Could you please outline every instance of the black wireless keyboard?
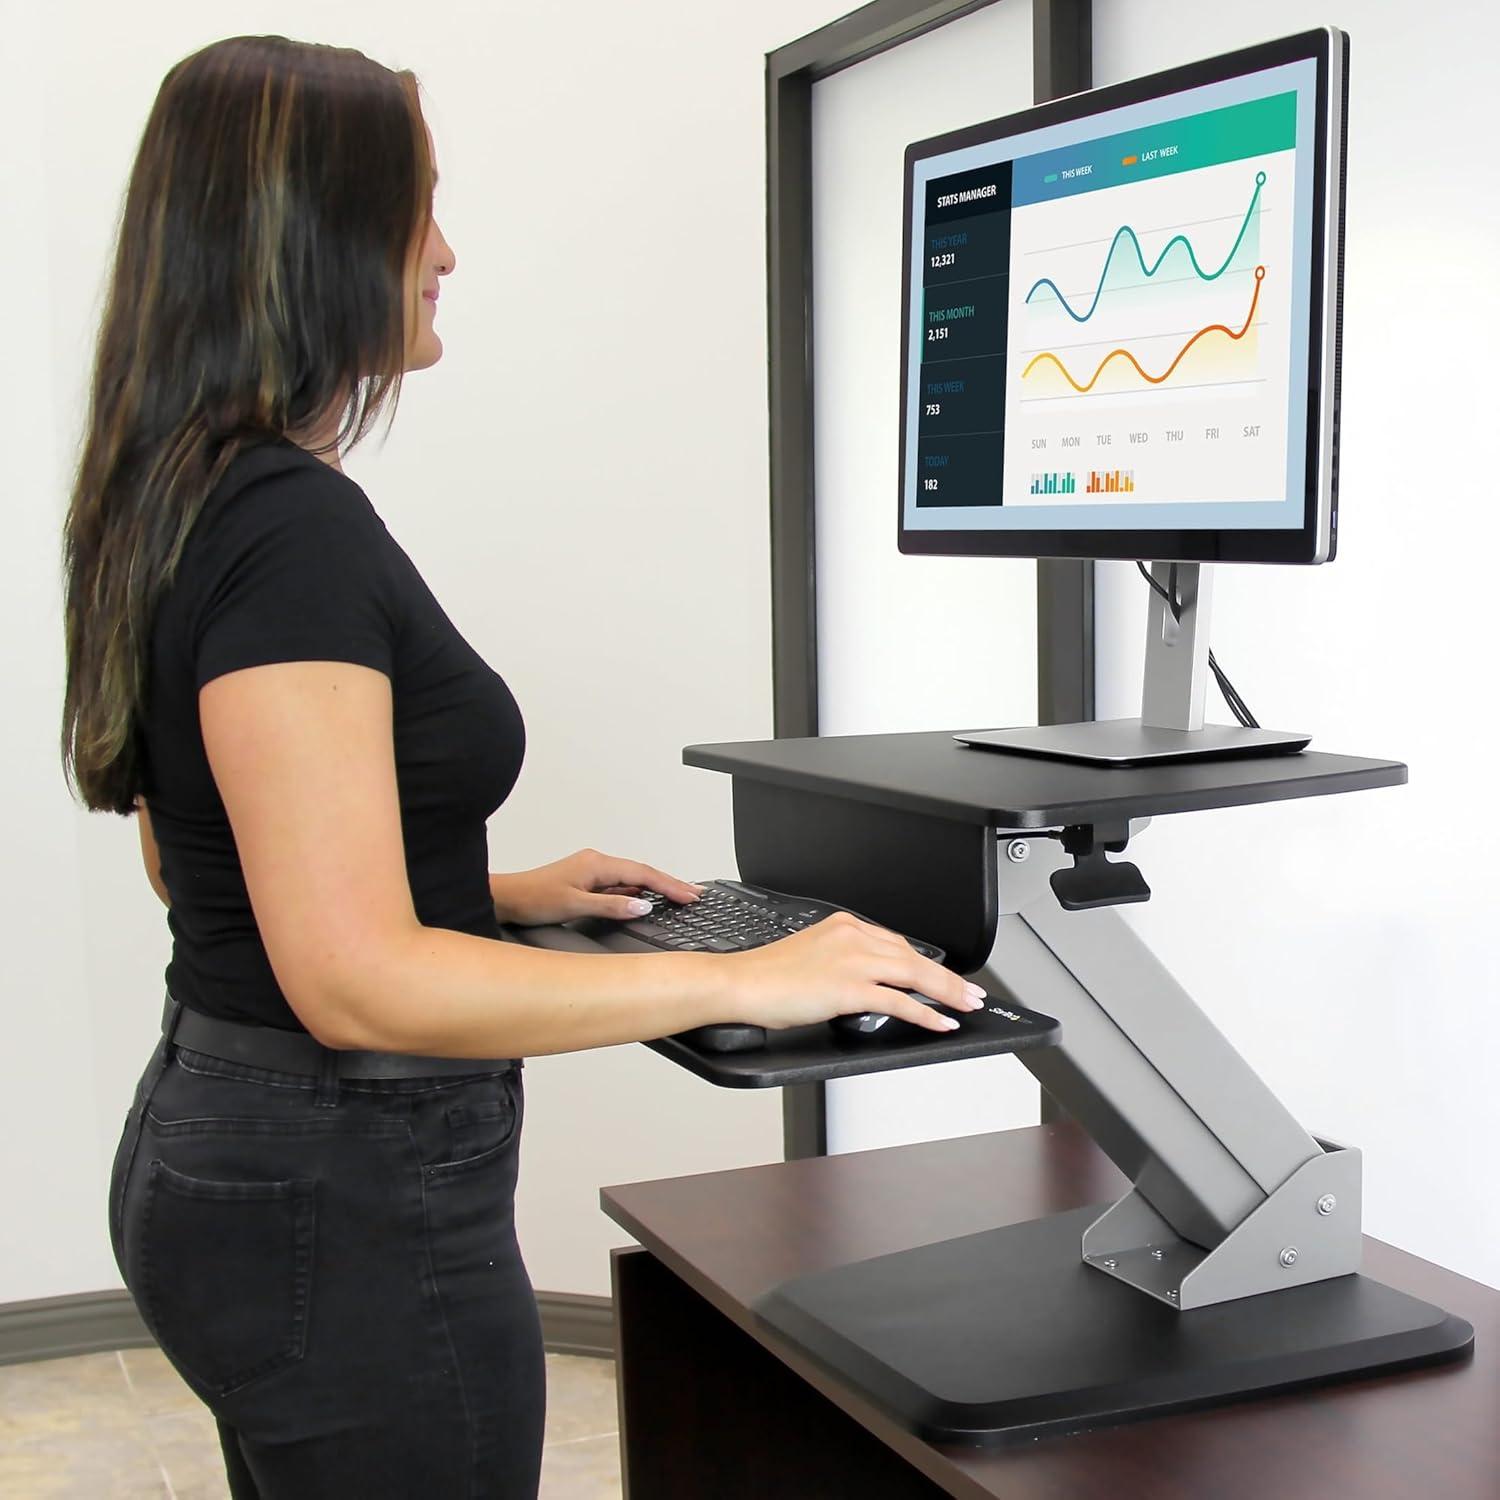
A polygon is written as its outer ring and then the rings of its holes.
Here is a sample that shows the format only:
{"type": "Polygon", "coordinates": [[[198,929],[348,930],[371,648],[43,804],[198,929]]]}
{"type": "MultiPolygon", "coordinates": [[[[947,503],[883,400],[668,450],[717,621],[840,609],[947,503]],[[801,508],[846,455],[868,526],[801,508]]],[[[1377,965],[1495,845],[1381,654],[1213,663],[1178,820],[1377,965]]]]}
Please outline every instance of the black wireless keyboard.
{"type": "MultiPolygon", "coordinates": [[[[728,953],[753,949],[799,932],[846,908],[812,899],[752,886],[735,880],[718,879],[701,882],[704,891],[697,901],[681,906],[658,892],[643,890],[640,895],[654,904],[652,914],[621,923],[621,930],[641,941],[666,950],[728,953]]],[[[682,1035],[693,1044],[709,1051],[740,1051],[765,1045],[765,1030],[757,1025],[728,1023],[701,1027],[682,1035]]],[[[921,955],[941,964],[945,950],[908,936],[906,940],[921,955]]]]}

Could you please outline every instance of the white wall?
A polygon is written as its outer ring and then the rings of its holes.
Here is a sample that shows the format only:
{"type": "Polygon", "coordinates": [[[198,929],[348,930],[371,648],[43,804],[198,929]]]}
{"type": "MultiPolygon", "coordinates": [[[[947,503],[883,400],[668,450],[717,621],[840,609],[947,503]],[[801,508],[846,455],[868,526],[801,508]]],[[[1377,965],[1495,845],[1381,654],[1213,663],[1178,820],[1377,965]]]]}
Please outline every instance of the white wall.
{"type": "MultiPolygon", "coordinates": [[[[896,548],[903,152],[912,141],[1032,104],[1032,7],[1028,0],[1004,0],[825,79],[813,87],[818,654],[821,734],[876,733],[1034,722],[1036,710],[1035,566],[1034,562],[901,556],[896,548]]],[[[994,1058],[840,1081],[827,1088],[829,1147],[836,1152],[1036,1123],[1039,1090],[1012,1058],[994,1058]]]]}
{"type": "MultiPolygon", "coordinates": [[[[1489,445],[1500,388],[1489,345],[1500,320],[1500,174],[1475,112],[1492,94],[1500,15],[1474,0],[1434,7],[1368,0],[1341,17],[1282,0],[1249,10],[1172,0],[1121,0],[1095,6],[1095,83],[1104,84],[1331,20],[1351,33],[1340,553],[1326,569],[1216,569],[1213,643],[1219,659],[1262,723],[1314,732],[1314,749],[1407,760],[1412,782],[1400,789],[1157,821],[1136,847],[1155,899],[1127,914],[1308,1128],[1364,1148],[1367,1231],[1493,1285],[1500,1285],[1500,1207],[1490,1152],[1500,1129],[1500,1100],[1492,1081],[1500,1044],[1500,966],[1493,941],[1495,897],[1488,792],[1497,713],[1491,696],[1495,558],[1500,542],[1489,445]]],[[[1146,586],[1111,564],[1099,601],[1100,716],[1137,711],[1146,586]]]]}
{"type": "MultiPolygon", "coordinates": [[[[391,0],[227,0],[208,9],[179,0],[122,8],[98,0],[4,1],[0,14],[11,82],[0,98],[12,340],[3,368],[6,702],[0,769],[11,805],[0,929],[6,984],[0,1138],[0,1303],[118,1285],[104,1229],[104,1185],[119,1124],[158,1023],[167,941],[161,913],[143,880],[132,825],[72,810],[54,758],[61,675],[56,545],[115,216],[138,135],[163,72],[182,55],[219,36],[264,31],[354,45],[423,79],[441,164],[440,217],[459,257],[439,314],[448,353],[439,368],[410,381],[391,440],[349,464],[475,646],[507,677],[526,714],[530,744],[521,783],[491,828],[495,868],[526,868],[588,843],[695,877],[733,872],[727,779],[680,766],[683,744],[771,734],[765,377],[763,53],[836,17],[838,0],[775,0],[749,8],[661,0],[623,6],[452,3],[420,14],[391,0]]],[[[624,1240],[596,1207],[599,1185],[774,1159],[780,1155],[779,1097],[715,1090],[637,1047],[533,1062],[519,1216],[533,1278],[543,1289],[607,1291],[607,1246],[624,1240]]]]}
{"type": "MultiPolygon", "coordinates": [[[[0,768],[7,800],[3,935],[4,1044],[0,1055],[0,1301],[12,1286],[46,1292],[74,1288],[56,1275],[56,1260],[73,1258],[75,1247],[91,1247],[74,1264],[96,1278],[103,1218],[99,1188],[101,1149],[89,1014],[84,999],[81,904],[74,844],[75,818],[60,785],[56,750],[62,661],[57,557],[61,482],[52,442],[53,412],[47,385],[49,265],[41,248],[47,185],[42,166],[43,92],[39,70],[18,67],[1,98],[6,149],[0,152],[0,202],[28,210],[7,220],[0,240],[0,283],[10,289],[7,356],[0,364],[0,409],[5,415],[0,493],[6,536],[4,586],[0,588],[0,637],[5,643],[5,713],[0,725],[0,768]]],[[[44,40],[37,10],[17,7],[3,16],[6,41],[23,56],[40,57],[44,40]]]]}
{"type": "MultiPolygon", "coordinates": [[[[0,1070],[0,1302],[117,1285],[103,1225],[103,1187],[119,1121],[156,1024],[166,938],[125,823],[72,811],[54,762],[60,675],[56,541],[108,238],[135,140],[159,78],[173,60],[217,35],[266,30],[351,43],[424,76],[442,164],[441,211],[461,264],[443,296],[444,364],[410,384],[391,442],[352,465],[458,620],[516,688],[532,738],[526,772],[493,831],[496,868],[521,868],[589,842],[700,876],[732,868],[726,781],[679,767],[681,744],[771,732],[765,487],[762,52],[828,21],[844,7],[803,0],[708,8],[680,0],[556,9],[454,3],[421,17],[390,3],[221,3],[208,19],[183,0],[121,10],[95,0],[2,1],[10,84],[1,96],[4,284],[12,289],[10,356],[0,369],[6,586],[0,593],[7,671],[0,765],[10,802],[0,935],[6,1003],[0,1070]],[[597,210],[538,235],[523,191],[587,170],[597,210]],[[681,529],[643,542],[641,512],[681,529]]],[[[1408,789],[1157,822],[1138,846],[1157,898],[1135,915],[1164,957],[1309,1126],[1365,1147],[1369,1228],[1395,1242],[1500,1285],[1500,1204],[1487,1185],[1499,1113],[1488,1077],[1499,1040],[1483,777],[1491,734],[1488,575],[1497,537],[1479,466],[1497,391],[1482,332],[1496,325],[1500,194],[1471,119],[1500,23],[1473,0],[1434,12],[1373,0],[1354,9],[1342,553],[1328,570],[1220,570],[1214,645],[1265,720],[1314,729],[1319,747],[1409,759],[1408,789]],[[1455,538],[1419,572],[1417,537],[1455,538]]],[[[892,134],[889,176],[852,166],[858,191],[897,196],[896,212],[861,226],[870,268],[819,281],[819,431],[846,441],[819,451],[820,600],[826,733],[1024,718],[1033,705],[1030,575],[996,562],[897,559],[891,534],[900,150],[907,140],[1029,101],[1029,7],[1003,3],[822,83],[815,90],[820,175],[865,131],[892,134]],[[880,663],[928,629],[954,670],[886,681],[880,663]],[[863,317],[869,346],[836,382],[822,364],[850,316],[863,317]],[[924,47],[945,63],[929,94],[895,74],[924,47]],[[859,564],[847,579],[822,571],[834,552],[859,564]],[[855,543],[867,503],[877,531],[855,543]]],[[[602,1291],[612,1229],[595,1208],[598,1184],[773,1158],[780,1149],[775,1097],[713,1091],[635,1048],[533,1063],[521,1214],[534,1280],[555,1290],[602,1291]]],[[[1272,0],[1249,20],[1186,0],[1100,0],[1095,27],[1099,83],[1325,20],[1292,0],[1272,0]]],[[[1032,1116],[1035,1089],[1006,1063],[966,1089],[871,1092],[845,1132],[833,1101],[835,1146],[987,1128],[1032,1116]]],[[[1102,697],[1134,692],[1143,586],[1104,582],[1102,697]]]]}
{"type": "MultiPolygon", "coordinates": [[[[1476,0],[1436,8],[1368,0],[1341,21],[1352,34],[1340,559],[1328,569],[1218,569],[1213,645],[1264,723],[1315,732],[1315,749],[1409,760],[1413,781],[1403,789],[1158,820],[1134,847],[1155,898],[1126,912],[1182,981],[1310,1129],[1364,1147],[1368,1231],[1500,1286],[1500,1197],[1491,1188],[1500,1103],[1492,1078],[1500,1045],[1500,967],[1494,943],[1493,839],[1485,794],[1495,740],[1493,568],[1500,539],[1488,441],[1500,395],[1490,332],[1500,324],[1500,185],[1486,131],[1476,125],[1500,43],[1500,17],[1476,0]]],[[[934,129],[996,116],[1030,97],[1020,76],[984,93],[1001,61],[1007,3],[818,85],[820,262],[839,269],[818,279],[820,629],[828,733],[1023,720],[1034,707],[1013,671],[1034,649],[1017,624],[1012,662],[996,664],[990,627],[948,643],[935,685],[889,636],[892,618],[917,635],[923,617],[949,617],[982,572],[996,596],[1019,586],[1008,562],[898,559],[889,499],[893,488],[900,155],[913,115],[930,110],[934,129]],[[974,45],[941,56],[936,43],[968,28],[974,45]],[[1002,684],[982,712],[973,686],[1002,684]],[[860,657],[862,632],[879,644],[860,657]]],[[[1101,85],[1339,18],[1291,0],[1245,9],[1169,0],[1099,0],[1094,12],[1095,82],[1101,85]]],[[[958,1068],[931,1068],[831,1090],[830,1137],[840,1150],[977,1128],[980,1081],[948,1088],[958,1068]]],[[[1099,584],[1099,714],[1138,713],[1146,590],[1128,565],[1102,565],[1099,584]]],[[[982,1081],[1019,1120],[1030,1100],[1002,1059],[982,1081]]]]}

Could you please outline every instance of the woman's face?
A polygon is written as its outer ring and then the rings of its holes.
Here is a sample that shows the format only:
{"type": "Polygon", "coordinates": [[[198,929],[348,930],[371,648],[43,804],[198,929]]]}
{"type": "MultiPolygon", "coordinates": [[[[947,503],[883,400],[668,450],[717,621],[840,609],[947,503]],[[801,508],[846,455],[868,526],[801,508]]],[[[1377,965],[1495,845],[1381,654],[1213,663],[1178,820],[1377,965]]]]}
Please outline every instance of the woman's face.
{"type": "MultiPolygon", "coordinates": [[[[404,368],[409,372],[433,366],[442,356],[443,344],[434,327],[441,278],[453,271],[455,260],[454,254],[434,218],[430,218],[426,233],[408,267],[405,302],[407,313],[404,368]]],[[[433,152],[430,131],[428,137],[429,153],[433,152]]],[[[437,175],[434,155],[434,183],[437,175]]]]}

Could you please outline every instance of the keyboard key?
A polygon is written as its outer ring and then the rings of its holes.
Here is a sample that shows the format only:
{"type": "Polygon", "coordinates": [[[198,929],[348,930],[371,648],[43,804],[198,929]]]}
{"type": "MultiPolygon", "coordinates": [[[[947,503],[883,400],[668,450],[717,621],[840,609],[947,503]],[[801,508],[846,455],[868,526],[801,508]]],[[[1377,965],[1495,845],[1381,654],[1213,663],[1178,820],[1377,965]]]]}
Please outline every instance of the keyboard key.
{"type": "MultiPolygon", "coordinates": [[[[729,953],[757,948],[810,928],[836,910],[804,898],[747,892],[732,882],[725,885],[709,885],[695,902],[680,907],[658,892],[643,891],[641,896],[654,902],[654,909],[647,917],[628,920],[621,925],[627,933],[658,948],[672,951],[729,953]]],[[[916,950],[941,961],[942,951],[908,939],[916,950]]]]}
{"type": "Polygon", "coordinates": [[[626,930],[633,935],[654,940],[668,936],[668,930],[657,922],[644,918],[631,920],[626,926],[626,930]]]}

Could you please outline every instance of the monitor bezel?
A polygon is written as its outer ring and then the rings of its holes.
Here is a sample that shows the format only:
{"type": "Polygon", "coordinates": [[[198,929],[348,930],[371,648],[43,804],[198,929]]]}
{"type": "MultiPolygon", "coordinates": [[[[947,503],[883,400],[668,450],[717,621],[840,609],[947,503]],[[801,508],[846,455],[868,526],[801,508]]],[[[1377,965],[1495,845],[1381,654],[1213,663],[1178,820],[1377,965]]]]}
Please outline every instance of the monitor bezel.
{"type": "Polygon", "coordinates": [[[1337,488],[1344,203],[1343,145],[1347,106],[1348,36],[1335,28],[1321,28],[1031,107],[1010,115],[915,142],[906,148],[904,163],[897,545],[904,555],[931,555],[1307,564],[1332,560],[1337,545],[1337,488]],[[909,528],[905,519],[914,169],[916,161],[1310,58],[1316,63],[1314,181],[1310,288],[1304,519],[1299,529],[942,530],[909,528]]]}

